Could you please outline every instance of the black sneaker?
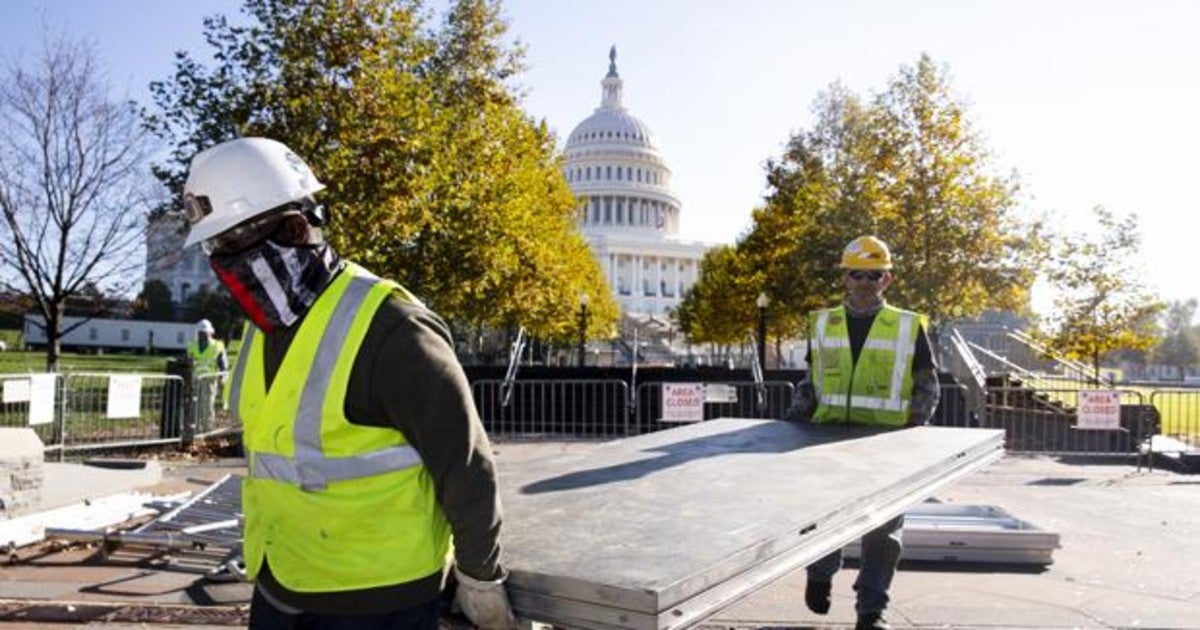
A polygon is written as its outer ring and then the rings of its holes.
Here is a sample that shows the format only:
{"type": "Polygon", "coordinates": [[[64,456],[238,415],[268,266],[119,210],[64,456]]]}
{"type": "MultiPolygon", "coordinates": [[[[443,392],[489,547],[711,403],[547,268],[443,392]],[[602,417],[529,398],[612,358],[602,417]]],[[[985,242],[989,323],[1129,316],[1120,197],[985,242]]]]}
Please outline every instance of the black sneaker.
{"type": "Polygon", "coordinates": [[[812,612],[823,615],[829,612],[831,604],[830,596],[831,592],[831,583],[815,581],[809,579],[806,584],[805,599],[806,605],[812,612]]]}
{"type": "Polygon", "coordinates": [[[892,630],[892,626],[883,618],[883,612],[871,612],[858,615],[855,630],[892,630]]]}

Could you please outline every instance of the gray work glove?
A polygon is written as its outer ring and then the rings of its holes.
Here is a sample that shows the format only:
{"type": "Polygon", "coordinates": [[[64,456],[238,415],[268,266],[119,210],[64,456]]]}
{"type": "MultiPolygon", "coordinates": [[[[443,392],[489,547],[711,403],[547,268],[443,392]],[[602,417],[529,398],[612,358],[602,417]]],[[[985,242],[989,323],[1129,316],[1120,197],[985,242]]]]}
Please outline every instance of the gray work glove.
{"type": "Polygon", "coordinates": [[[472,578],[455,567],[455,573],[458,583],[455,599],[455,603],[469,620],[482,630],[516,630],[518,623],[512,611],[506,591],[505,584],[507,572],[498,579],[488,581],[472,578]]]}

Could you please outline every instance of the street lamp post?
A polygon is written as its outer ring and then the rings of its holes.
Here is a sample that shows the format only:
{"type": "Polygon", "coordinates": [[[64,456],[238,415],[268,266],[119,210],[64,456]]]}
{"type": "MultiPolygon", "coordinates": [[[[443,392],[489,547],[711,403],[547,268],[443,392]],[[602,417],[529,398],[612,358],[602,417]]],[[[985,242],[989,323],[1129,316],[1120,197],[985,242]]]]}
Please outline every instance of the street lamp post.
{"type": "Polygon", "coordinates": [[[766,341],[767,309],[770,301],[765,292],[760,292],[756,300],[758,311],[757,351],[759,364],[761,371],[765,374],[766,366],[766,341]]]}
{"type": "Polygon", "coordinates": [[[578,331],[579,335],[578,342],[578,367],[584,367],[586,364],[586,332],[588,320],[588,308],[589,297],[586,292],[581,292],[579,298],[580,307],[578,315],[578,331]]]}

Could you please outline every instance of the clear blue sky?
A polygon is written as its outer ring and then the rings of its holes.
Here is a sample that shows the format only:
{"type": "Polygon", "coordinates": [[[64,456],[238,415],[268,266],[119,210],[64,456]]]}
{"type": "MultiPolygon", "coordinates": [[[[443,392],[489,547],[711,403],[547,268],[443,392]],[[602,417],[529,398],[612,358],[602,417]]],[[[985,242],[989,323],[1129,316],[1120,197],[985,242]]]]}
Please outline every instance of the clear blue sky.
{"type": "MultiPolygon", "coordinates": [[[[810,125],[809,108],[817,92],[837,79],[864,96],[881,89],[902,64],[912,65],[923,51],[950,67],[954,89],[964,99],[1001,172],[1017,171],[1023,184],[1022,205],[1030,211],[1049,211],[1061,229],[1086,230],[1088,209],[1097,204],[1139,214],[1147,279],[1165,300],[1200,296],[1185,254],[1197,248],[1192,148],[1200,146],[1200,34],[1200,2],[1132,1],[879,1],[511,0],[504,5],[513,34],[527,45],[529,69],[520,79],[528,112],[547,120],[562,138],[598,105],[609,46],[616,43],[627,108],[649,125],[675,175],[675,190],[684,204],[683,236],[711,242],[731,241],[749,226],[749,210],[762,200],[764,160],[779,153],[790,132],[810,125]]],[[[201,16],[237,12],[237,1],[93,0],[30,0],[6,6],[0,33],[0,48],[6,56],[37,50],[42,21],[95,40],[115,86],[145,100],[147,81],[169,75],[174,49],[203,50],[201,16]]]]}

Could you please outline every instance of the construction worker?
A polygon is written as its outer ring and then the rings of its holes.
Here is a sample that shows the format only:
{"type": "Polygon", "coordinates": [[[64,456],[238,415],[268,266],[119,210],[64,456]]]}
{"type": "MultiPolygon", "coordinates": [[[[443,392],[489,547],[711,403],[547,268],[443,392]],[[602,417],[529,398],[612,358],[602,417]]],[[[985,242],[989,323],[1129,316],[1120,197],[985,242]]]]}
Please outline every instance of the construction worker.
{"type": "MultiPolygon", "coordinates": [[[[873,236],[862,236],[851,241],[843,252],[841,265],[846,295],[842,305],[808,314],[808,372],[784,418],[795,421],[822,424],[852,424],[897,429],[926,424],[933,416],[940,393],[924,316],[889,305],[883,295],[893,281],[891,253],[884,242],[873,236]]],[[[902,514],[863,536],[859,574],[854,585],[856,595],[857,629],[890,628],[883,616],[888,603],[888,591],[901,554],[902,514]]],[[[814,613],[825,614],[829,611],[832,579],[842,565],[842,553],[840,549],[807,567],[806,604],[814,613]]]]}
{"type": "Polygon", "coordinates": [[[501,517],[491,450],[445,323],[405,289],[339,257],[322,236],[327,214],[313,197],[325,187],[302,159],[278,141],[242,137],[200,152],[191,161],[183,202],[191,229],[185,245],[202,244],[218,277],[251,321],[229,387],[229,409],[242,423],[249,471],[243,487],[244,555],[247,575],[256,581],[250,616],[250,628],[436,628],[451,566],[457,582],[456,601],[463,613],[481,629],[513,628],[516,624],[506,593],[499,541],[501,517]]]}
{"type": "Polygon", "coordinates": [[[215,328],[208,319],[201,319],[196,326],[195,339],[188,344],[187,354],[193,365],[193,371],[196,375],[227,371],[228,367],[226,351],[222,342],[214,338],[215,328]]]}
{"type": "Polygon", "coordinates": [[[187,346],[187,356],[192,365],[192,376],[197,404],[194,430],[203,431],[211,430],[216,408],[217,394],[222,389],[221,374],[227,371],[228,363],[226,351],[222,342],[214,338],[215,329],[209,319],[202,319],[197,323],[195,337],[187,346]]]}

